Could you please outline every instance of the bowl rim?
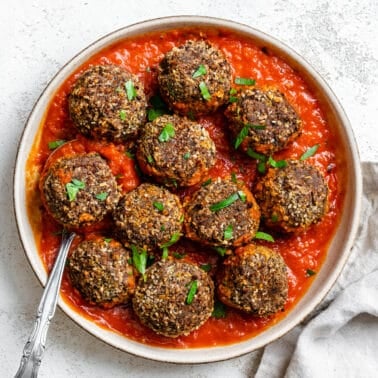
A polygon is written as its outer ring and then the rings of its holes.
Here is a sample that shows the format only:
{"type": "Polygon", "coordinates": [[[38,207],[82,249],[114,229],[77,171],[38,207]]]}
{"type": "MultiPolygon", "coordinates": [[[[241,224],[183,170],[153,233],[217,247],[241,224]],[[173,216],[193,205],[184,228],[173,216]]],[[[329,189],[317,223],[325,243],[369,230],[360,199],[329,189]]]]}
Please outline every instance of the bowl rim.
{"type": "MultiPolygon", "coordinates": [[[[97,39],[82,49],[64,64],[52,78],[37,99],[25,124],[19,143],[13,178],[13,204],[18,233],[27,259],[39,281],[44,286],[47,280],[47,275],[36,249],[35,241],[28,218],[25,213],[25,163],[31,148],[30,141],[35,141],[48,104],[57,89],[69,75],[91,56],[108,46],[128,37],[139,35],[143,33],[182,27],[206,27],[232,30],[251,39],[268,46],[273,49],[275,55],[282,56],[285,61],[290,60],[290,67],[294,63],[301,68],[301,76],[306,73],[306,83],[312,80],[321,90],[322,94],[330,103],[341,124],[339,132],[344,134],[349,152],[353,159],[349,161],[353,186],[349,191],[349,200],[353,204],[352,219],[344,221],[349,235],[343,241],[343,252],[328,276],[322,276],[323,264],[318,276],[301,299],[285,317],[262,333],[252,338],[236,344],[202,348],[180,349],[156,347],[136,342],[112,331],[107,330],[80,315],[59,296],[58,306],[77,324],[88,332],[110,345],[134,355],[158,361],[189,364],[215,362],[240,356],[260,348],[281,337],[302,321],[321,301],[335,283],[349,256],[357,233],[361,211],[362,195],[362,175],[357,145],[351,125],[343,108],[334,93],[318,72],[300,55],[280,40],[248,25],[231,20],[213,17],[188,15],[155,18],[135,23],[115,30],[97,39]],[[316,283],[321,288],[310,297],[308,295],[316,283]],[[300,303],[304,310],[295,317],[295,310],[300,303]]],[[[343,210],[346,205],[347,198],[344,198],[343,210]]]]}

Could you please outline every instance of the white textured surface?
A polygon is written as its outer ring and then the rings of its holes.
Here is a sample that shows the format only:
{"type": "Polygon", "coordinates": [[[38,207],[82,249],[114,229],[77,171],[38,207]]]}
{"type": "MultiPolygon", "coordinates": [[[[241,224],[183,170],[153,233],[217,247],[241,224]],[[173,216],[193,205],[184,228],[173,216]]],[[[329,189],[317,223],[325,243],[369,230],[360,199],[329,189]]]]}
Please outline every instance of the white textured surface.
{"type": "MultiPolygon", "coordinates": [[[[150,18],[180,14],[206,15],[231,19],[257,28],[285,42],[306,58],[328,82],[342,103],[351,121],[360,149],[362,160],[378,161],[378,104],[378,34],[376,28],[378,4],[375,0],[335,0],[331,1],[259,0],[207,1],[203,0],[167,1],[142,0],[138,1],[115,0],[111,1],[97,0],[80,1],[76,0],[1,0],[0,5],[0,175],[1,186],[0,207],[1,220],[0,235],[0,376],[12,376],[17,369],[23,346],[29,334],[42,289],[27,262],[18,238],[12,207],[12,176],[18,141],[27,117],[44,86],[64,63],[88,44],[104,34],[123,26],[150,18]]],[[[199,366],[180,366],[153,362],[131,356],[106,345],[85,332],[58,310],[48,335],[47,347],[40,371],[40,377],[179,377],[249,377],[253,375],[260,355],[260,351],[229,361],[199,366]]]]}

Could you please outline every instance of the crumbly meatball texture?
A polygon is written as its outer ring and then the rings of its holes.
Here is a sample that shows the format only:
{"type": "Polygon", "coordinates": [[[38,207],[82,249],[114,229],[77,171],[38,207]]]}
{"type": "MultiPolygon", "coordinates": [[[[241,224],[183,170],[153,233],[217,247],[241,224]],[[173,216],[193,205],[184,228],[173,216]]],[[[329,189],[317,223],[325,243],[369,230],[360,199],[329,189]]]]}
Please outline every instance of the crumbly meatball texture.
{"type": "Polygon", "coordinates": [[[89,153],[59,158],[47,171],[41,178],[41,189],[43,202],[51,215],[60,223],[69,228],[77,228],[91,225],[102,220],[106,215],[113,210],[119,201],[120,195],[116,180],[111,171],[106,161],[99,155],[95,153],[89,153]]]}
{"type": "Polygon", "coordinates": [[[267,155],[284,148],[301,134],[302,123],[293,107],[289,103],[284,94],[277,90],[264,90],[256,88],[242,91],[238,97],[238,101],[231,104],[226,109],[225,114],[229,122],[229,126],[236,138],[239,135],[244,127],[248,127],[248,131],[247,135],[243,140],[241,147],[245,151],[249,148],[260,153],[267,155]]]}
{"type": "Polygon", "coordinates": [[[266,226],[285,232],[292,233],[298,233],[305,230],[322,219],[327,210],[327,204],[328,188],[323,176],[316,167],[302,161],[288,160],[286,167],[280,169],[270,168],[265,175],[256,184],[254,193],[261,210],[263,220],[266,226]]]}
{"type": "Polygon", "coordinates": [[[185,217],[184,224],[186,236],[191,239],[208,245],[217,246],[236,247],[244,244],[250,241],[254,236],[258,229],[260,220],[260,210],[252,194],[245,185],[227,180],[218,179],[205,186],[202,187],[191,196],[185,199],[184,204],[185,217]],[[221,206],[229,202],[226,206],[221,206]]]}
{"type": "Polygon", "coordinates": [[[135,245],[146,250],[152,250],[161,246],[171,241],[172,237],[180,236],[182,231],[183,210],[179,198],[164,188],[148,183],[143,183],[135,189],[124,196],[120,201],[114,213],[114,219],[116,228],[116,232],[120,240],[127,246],[135,245]]]}
{"type": "Polygon", "coordinates": [[[201,125],[186,118],[175,115],[166,115],[155,119],[154,121],[145,125],[139,139],[137,154],[138,161],[142,170],[148,175],[152,176],[158,181],[169,186],[189,186],[199,183],[204,177],[210,168],[214,165],[215,161],[216,150],[215,145],[208,133],[201,125]],[[171,133],[164,139],[164,133],[171,129],[171,133]]]}
{"type": "Polygon", "coordinates": [[[216,279],[218,296],[221,301],[229,306],[260,317],[266,317],[284,309],[288,294],[287,266],[280,254],[266,247],[251,244],[246,246],[238,248],[233,255],[227,258],[224,262],[219,271],[216,279]]]}
{"type": "Polygon", "coordinates": [[[145,279],[139,279],[133,300],[133,308],[142,323],[157,333],[169,337],[177,337],[181,335],[187,335],[204,324],[211,315],[213,310],[214,300],[214,284],[208,275],[196,265],[175,261],[160,261],[148,268],[145,275],[145,279]],[[193,285],[197,286],[193,291],[193,285]]]}
{"type": "Polygon", "coordinates": [[[105,139],[109,141],[122,142],[127,140],[136,138],[140,127],[144,124],[146,117],[146,110],[147,104],[143,86],[138,77],[118,66],[112,65],[98,65],[90,68],[83,73],[76,81],[68,97],[69,113],[77,129],[85,136],[100,139],[105,139]]]}
{"type": "Polygon", "coordinates": [[[100,306],[106,308],[110,308],[116,305],[126,303],[130,301],[135,288],[135,278],[132,266],[129,264],[130,254],[120,243],[114,240],[108,240],[104,238],[98,238],[81,242],[73,251],[68,260],[68,270],[71,281],[73,285],[80,293],[83,298],[91,304],[100,306]]]}
{"type": "Polygon", "coordinates": [[[158,74],[158,79],[161,95],[173,111],[183,115],[194,116],[213,112],[228,101],[231,87],[231,67],[221,51],[216,47],[205,41],[197,41],[189,40],[184,45],[174,48],[166,54],[160,64],[158,74]],[[208,92],[208,97],[206,94],[206,89],[208,92]]]}

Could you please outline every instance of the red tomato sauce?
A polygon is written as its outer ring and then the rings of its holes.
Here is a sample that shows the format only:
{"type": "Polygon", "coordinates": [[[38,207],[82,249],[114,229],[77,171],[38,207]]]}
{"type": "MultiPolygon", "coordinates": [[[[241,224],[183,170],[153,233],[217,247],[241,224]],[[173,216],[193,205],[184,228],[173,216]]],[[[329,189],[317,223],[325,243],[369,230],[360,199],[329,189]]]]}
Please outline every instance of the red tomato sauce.
{"type": "MultiPolygon", "coordinates": [[[[112,63],[121,66],[137,75],[144,84],[147,97],[157,93],[156,67],[166,52],[189,39],[205,38],[222,50],[233,68],[233,76],[256,79],[256,86],[277,88],[284,93],[303,121],[303,134],[285,150],[274,155],[274,159],[298,158],[310,147],[316,144],[320,145],[316,154],[308,159],[309,163],[315,165],[325,176],[329,189],[329,209],[323,220],[299,236],[277,237],[274,243],[262,242],[280,253],[288,264],[289,293],[285,311],[267,318],[258,318],[227,308],[226,317],[219,319],[212,317],[198,330],[175,339],[160,336],[140,324],[130,306],[118,306],[112,309],[103,309],[87,304],[72,286],[66,272],[63,279],[62,291],[65,301],[78,312],[101,326],[115,331],[137,341],[152,345],[181,348],[199,347],[232,344],[252,337],[282,319],[306,292],[314,278],[308,274],[309,270],[317,273],[324,261],[329,243],[338,223],[344,196],[343,191],[345,179],[342,173],[342,157],[337,150],[338,140],[327,123],[318,102],[300,75],[282,60],[258,47],[250,40],[228,31],[201,29],[180,29],[175,31],[159,32],[124,40],[94,55],[63,83],[53,97],[49,105],[36,142],[28,159],[28,204],[29,214],[39,247],[39,254],[49,272],[54,261],[60,241],[61,226],[52,219],[42,205],[38,188],[38,179],[44,168],[59,156],[92,151],[96,151],[106,158],[123,191],[127,192],[139,185],[140,181],[135,161],[126,154],[128,146],[89,140],[77,134],[68,114],[67,95],[78,76],[91,65],[112,63]],[[52,153],[48,146],[48,142],[59,140],[75,140],[52,153]]],[[[213,115],[201,117],[199,121],[209,132],[217,147],[217,162],[209,173],[210,177],[228,177],[233,173],[251,189],[257,174],[256,161],[234,149],[223,115],[219,112],[213,115]]],[[[220,258],[215,252],[186,240],[182,240],[170,248],[170,252],[176,252],[191,260],[202,264],[209,263],[215,266],[220,258]]],[[[105,236],[111,233],[112,222],[108,218],[94,228],[86,230],[78,239],[87,238],[94,232],[105,236]]],[[[190,188],[178,192],[182,197],[194,188],[190,188]]]]}

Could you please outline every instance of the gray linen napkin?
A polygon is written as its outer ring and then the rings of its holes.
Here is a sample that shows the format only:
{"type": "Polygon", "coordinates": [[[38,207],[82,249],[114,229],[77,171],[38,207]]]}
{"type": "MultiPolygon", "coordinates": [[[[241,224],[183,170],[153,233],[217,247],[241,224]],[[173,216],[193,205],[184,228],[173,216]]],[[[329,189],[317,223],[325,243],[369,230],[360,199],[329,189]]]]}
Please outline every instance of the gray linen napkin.
{"type": "Polygon", "coordinates": [[[334,287],[323,301],[305,321],[279,340],[266,346],[255,378],[294,377],[344,377],[378,377],[378,163],[362,163],[364,182],[363,208],[358,235],[347,264],[334,287]]]}

